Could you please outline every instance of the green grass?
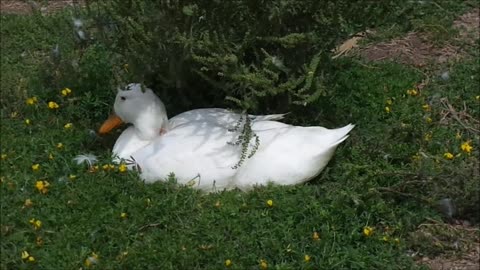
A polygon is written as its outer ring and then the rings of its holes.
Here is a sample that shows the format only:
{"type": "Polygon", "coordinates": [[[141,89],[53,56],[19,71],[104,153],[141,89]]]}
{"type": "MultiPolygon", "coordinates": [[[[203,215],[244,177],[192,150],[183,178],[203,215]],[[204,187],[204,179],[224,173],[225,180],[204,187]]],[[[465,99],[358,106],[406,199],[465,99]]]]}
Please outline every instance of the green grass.
{"type": "MultiPolygon", "coordinates": [[[[464,127],[475,126],[474,119],[480,119],[478,92],[478,53],[452,66],[422,71],[390,62],[371,64],[359,59],[344,59],[336,63],[338,72],[331,84],[333,95],[315,104],[322,113],[303,117],[296,110],[289,122],[335,127],[351,122],[357,125],[351,136],[339,149],[325,172],[309,184],[292,187],[263,187],[247,193],[232,191],[206,195],[185,187],[178,187],[172,182],[144,185],[134,173],[102,170],[101,165],[109,163],[109,151],[117,134],[102,139],[92,134],[111,109],[115,70],[122,63],[99,44],[77,45],[71,35],[68,12],[41,19],[45,27],[39,27],[34,17],[2,16],[1,85],[2,97],[1,168],[1,269],[79,269],[94,251],[99,257],[95,269],[224,269],[227,258],[232,261],[231,269],[259,269],[260,260],[266,260],[269,269],[414,269],[418,268],[406,254],[408,249],[418,246],[409,236],[426,218],[441,219],[434,207],[437,200],[448,197],[457,203],[460,217],[468,218],[478,212],[478,134],[464,127]],[[100,156],[100,168],[95,173],[73,163],[73,157],[86,151],[100,156]],[[444,113],[443,97],[460,112],[465,104],[470,118],[462,116],[461,123],[444,113]],[[60,44],[63,53],[60,63],[55,63],[48,57],[54,44],[60,44]],[[405,93],[428,76],[430,83],[414,97],[405,93]],[[47,180],[50,184],[47,194],[42,194],[34,187],[37,180],[47,180]],[[474,149],[471,154],[464,153],[459,146],[470,139],[474,149]],[[450,80],[444,81],[438,77],[442,68],[450,68],[450,80]],[[26,251],[37,260],[31,264],[21,258],[22,251],[26,251]],[[25,105],[25,100],[35,95],[39,102],[32,106],[25,105]],[[33,218],[41,220],[42,226],[36,230],[29,222],[33,218]],[[56,101],[61,108],[51,111],[47,106],[49,101],[56,101]],[[66,86],[74,91],[65,98],[59,93],[66,86]],[[366,226],[373,227],[373,235],[367,237],[362,232],[366,226]],[[443,158],[445,152],[455,154],[453,161],[443,158]],[[32,164],[41,164],[38,171],[32,171],[32,164]],[[320,240],[312,240],[313,232],[318,232],[320,240]],[[28,207],[23,206],[28,198],[34,203],[28,207]],[[72,123],[74,128],[64,129],[65,123],[72,123]],[[273,199],[273,208],[265,203],[273,199]],[[311,261],[305,262],[305,255],[311,256],[311,261]],[[53,26],[59,31],[45,31],[53,26]],[[421,108],[429,103],[430,111],[421,108]],[[36,243],[39,236],[43,243],[36,243]]],[[[428,247],[422,247],[422,252],[428,252],[428,247]]]]}

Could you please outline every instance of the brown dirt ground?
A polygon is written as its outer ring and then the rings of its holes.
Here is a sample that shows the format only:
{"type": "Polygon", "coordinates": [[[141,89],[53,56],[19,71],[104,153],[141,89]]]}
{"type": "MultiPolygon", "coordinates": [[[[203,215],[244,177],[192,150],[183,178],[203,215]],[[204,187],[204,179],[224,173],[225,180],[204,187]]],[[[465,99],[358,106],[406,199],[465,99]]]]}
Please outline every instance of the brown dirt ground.
{"type": "Polygon", "coordinates": [[[21,14],[25,15],[32,14],[36,10],[40,11],[43,14],[48,14],[63,9],[64,7],[78,5],[84,5],[84,0],[51,0],[44,4],[39,1],[35,1],[9,0],[0,0],[0,12],[6,14],[21,14]]]}
{"type": "MultiPolygon", "coordinates": [[[[433,270],[480,270],[480,230],[463,222],[456,222],[459,224],[422,224],[417,231],[411,234],[413,238],[423,237],[425,241],[430,241],[432,245],[439,245],[458,251],[446,253],[432,258],[416,254],[412,257],[419,263],[427,266],[433,270]],[[439,226],[445,227],[441,232],[428,229],[439,226]],[[451,237],[445,237],[445,231],[452,231],[451,237]]],[[[452,60],[457,61],[465,54],[459,46],[447,45],[443,47],[437,47],[429,42],[421,33],[412,32],[401,38],[365,47],[359,50],[360,55],[371,61],[378,61],[388,59],[394,59],[406,64],[422,67],[431,63],[444,63],[452,60]]],[[[42,6],[32,1],[26,2],[19,0],[0,0],[0,12],[12,14],[32,14],[36,8],[45,15],[59,10],[67,6],[84,5],[84,0],[63,0],[49,1],[46,5],[42,6]]],[[[458,30],[458,39],[473,45],[479,38],[480,29],[479,8],[460,16],[454,23],[454,27],[458,30]]]]}
{"type": "MultiPolygon", "coordinates": [[[[461,47],[451,44],[447,44],[441,48],[428,41],[427,34],[415,32],[410,32],[404,37],[364,47],[359,50],[360,55],[364,58],[371,61],[377,61],[389,59],[398,61],[398,62],[419,67],[423,67],[429,64],[440,64],[452,61],[457,61],[463,57],[465,53],[461,47]]],[[[479,39],[480,23],[479,17],[480,9],[475,9],[458,18],[454,23],[454,27],[458,32],[456,39],[473,45],[479,39]]]]}

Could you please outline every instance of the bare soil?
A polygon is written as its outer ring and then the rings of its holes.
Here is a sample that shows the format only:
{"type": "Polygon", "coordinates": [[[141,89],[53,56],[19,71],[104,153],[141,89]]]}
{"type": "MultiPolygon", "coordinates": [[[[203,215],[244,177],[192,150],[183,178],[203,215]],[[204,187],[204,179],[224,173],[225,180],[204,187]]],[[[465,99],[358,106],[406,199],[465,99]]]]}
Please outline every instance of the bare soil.
{"type": "MultiPolygon", "coordinates": [[[[415,32],[410,32],[404,37],[364,47],[359,52],[362,57],[370,61],[393,60],[405,64],[412,65],[418,67],[423,67],[430,64],[440,64],[452,61],[457,61],[466,55],[464,49],[457,45],[451,44],[447,44],[441,47],[437,46],[428,40],[428,34],[415,32]]],[[[479,38],[480,24],[479,15],[480,9],[475,9],[458,18],[454,23],[454,27],[458,32],[456,39],[464,43],[473,45],[479,38]]]]}

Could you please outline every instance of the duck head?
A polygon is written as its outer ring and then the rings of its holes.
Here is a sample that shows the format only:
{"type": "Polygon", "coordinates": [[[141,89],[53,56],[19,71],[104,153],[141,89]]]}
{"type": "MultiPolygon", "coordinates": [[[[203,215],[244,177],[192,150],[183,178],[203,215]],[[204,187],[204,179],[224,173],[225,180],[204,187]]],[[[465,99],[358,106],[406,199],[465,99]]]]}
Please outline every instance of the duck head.
{"type": "Polygon", "coordinates": [[[157,95],[155,95],[152,90],[138,83],[132,83],[123,88],[118,90],[115,100],[114,107],[114,111],[99,129],[99,134],[105,134],[124,123],[132,123],[138,135],[142,140],[151,140],[159,136],[161,131],[165,131],[168,130],[168,119],[165,107],[157,95]]]}

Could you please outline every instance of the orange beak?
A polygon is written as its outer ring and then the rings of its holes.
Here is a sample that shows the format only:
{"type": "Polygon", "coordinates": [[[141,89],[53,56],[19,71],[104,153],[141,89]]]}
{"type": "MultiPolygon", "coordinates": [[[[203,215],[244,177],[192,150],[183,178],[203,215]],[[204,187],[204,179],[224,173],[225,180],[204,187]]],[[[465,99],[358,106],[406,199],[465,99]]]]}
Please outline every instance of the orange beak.
{"type": "Polygon", "coordinates": [[[99,134],[103,135],[107,133],[121,125],[123,122],[121,118],[114,113],[112,113],[109,117],[102,125],[99,130],[99,134]]]}

